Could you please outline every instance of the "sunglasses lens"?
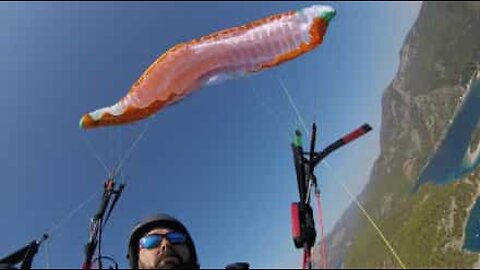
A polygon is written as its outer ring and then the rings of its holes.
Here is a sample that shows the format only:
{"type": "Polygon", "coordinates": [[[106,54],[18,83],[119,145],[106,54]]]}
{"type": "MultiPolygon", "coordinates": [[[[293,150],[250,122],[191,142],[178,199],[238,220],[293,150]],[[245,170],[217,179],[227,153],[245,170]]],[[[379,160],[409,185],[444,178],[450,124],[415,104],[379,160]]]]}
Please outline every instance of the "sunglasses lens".
{"type": "Polygon", "coordinates": [[[140,247],[143,248],[149,249],[157,247],[161,243],[162,239],[162,236],[160,235],[151,235],[144,237],[141,239],[140,240],[140,247]]]}
{"type": "Polygon", "coordinates": [[[167,238],[171,244],[183,244],[186,242],[186,238],[187,238],[185,234],[177,232],[174,232],[167,234],[167,238]]]}
{"type": "Polygon", "coordinates": [[[177,232],[172,232],[165,235],[155,234],[149,235],[144,237],[140,239],[140,248],[150,249],[158,247],[161,243],[164,236],[166,236],[167,240],[172,244],[182,244],[186,243],[187,238],[185,234],[177,232]]]}

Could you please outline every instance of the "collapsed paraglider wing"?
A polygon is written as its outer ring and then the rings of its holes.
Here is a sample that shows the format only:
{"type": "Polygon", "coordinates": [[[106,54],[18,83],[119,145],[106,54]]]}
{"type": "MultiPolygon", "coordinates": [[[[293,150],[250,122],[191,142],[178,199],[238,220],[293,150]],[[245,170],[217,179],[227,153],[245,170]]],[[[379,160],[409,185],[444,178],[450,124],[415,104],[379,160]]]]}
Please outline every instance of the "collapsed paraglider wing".
{"type": "Polygon", "coordinates": [[[271,16],[245,25],[224,30],[189,42],[178,44],[159,57],[132,86],[127,95],[114,105],[96,110],[84,115],[80,121],[80,128],[90,128],[128,123],[149,117],[159,110],[180,100],[203,86],[219,83],[225,80],[279,65],[284,62],[295,58],[315,48],[322,43],[329,22],[335,15],[335,10],[327,6],[314,5],[295,12],[289,12],[271,16]]]}

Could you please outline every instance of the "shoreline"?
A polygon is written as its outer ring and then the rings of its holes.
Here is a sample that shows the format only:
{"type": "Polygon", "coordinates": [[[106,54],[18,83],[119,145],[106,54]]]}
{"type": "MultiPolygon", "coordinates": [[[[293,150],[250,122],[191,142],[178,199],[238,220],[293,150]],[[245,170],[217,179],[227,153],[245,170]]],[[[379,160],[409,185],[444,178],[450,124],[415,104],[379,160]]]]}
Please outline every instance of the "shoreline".
{"type": "MultiPolygon", "coordinates": [[[[477,166],[480,162],[480,141],[479,141],[476,146],[472,146],[467,149],[466,153],[465,158],[468,159],[468,166],[472,167],[472,169],[477,166]]],[[[471,83],[470,87],[473,87],[472,83],[478,83],[478,88],[480,88],[480,71],[477,71],[475,76],[474,74],[474,78],[475,77],[471,83]]],[[[480,118],[477,123],[477,129],[479,129],[480,127],[480,118]]]]}
{"type": "Polygon", "coordinates": [[[463,233],[460,239],[461,247],[460,251],[465,253],[469,255],[476,255],[477,257],[477,261],[471,265],[472,269],[480,269],[480,255],[479,251],[470,250],[466,247],[467,229],[468,223],[470,220],[472,213],[472,211],[477,202],[480,197],[480,185],[474,181],[476,180],[474,178],[473,180],[473,184],[476,185],[476,194],[474,195],[474,199],[472,203],[465,209],[467,213],[467,217],[463,223],[462,228],[463,233]]]}
{"type": "MultiPolygon", "coordinates": [[[[474,82],[478,81],[480,84],[480,70],[476,70],[468,82],[465,86],[457,85],[466,89],[463,94],[459,97],[460,101],[457,105],[455,111],[452,116],[448,121],[448,123],[441,135],[431,154],[428,158],[424,165],[421,169],[418,177],[415,183],[413,189],[413,193],[423,184],[427,182],[431,182],[434,184],[438,184],[433,181],[426,179],[421,178],[428,167],[432,159],[438,152],[440,148],[447,136],[450,130],[458,115],[461,111],[464,105],[470,94],[472,94],[474,82]]],[[[476,150],[477,157],[476,158],[478,162],[480,158],[480,143],[479,143],[476,150]]],[[[466,153],[469,154],[470,148],[466,148],[466,153]]],[[[473,162],[472,165],[475,165],[476,162],[473,162]]]]}
{"type": "Polygon", "coordinates": [[[462,246],[461,250],[471,254],[474,255],[479,255],[479,259],[480,258],[480,254],[477,253],[480,251],[473,251],[466,248],[466,247],[467,225],[471,217],[471,213],[474,207],[477,203],[477,201],[480,196],[480,186],[477,186],[477,191],[474,197],[473,203],[472,203],[465,209],[467,213],[467,217],[464,222],[462,229],[463,233],[461,238],[460,239],[462,246]]]}

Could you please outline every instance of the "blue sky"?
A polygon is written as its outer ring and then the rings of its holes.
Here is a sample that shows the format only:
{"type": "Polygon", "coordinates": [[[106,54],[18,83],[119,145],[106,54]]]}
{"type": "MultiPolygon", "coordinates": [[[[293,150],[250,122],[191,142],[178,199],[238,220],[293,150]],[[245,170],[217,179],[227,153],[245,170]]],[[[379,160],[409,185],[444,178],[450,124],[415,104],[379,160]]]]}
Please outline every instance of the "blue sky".
{"type": "MultiPolygon", "coordinates": [[[[105,178],[106,172],[95,157],[94,152],[111,168],[145,126],[149,128],[122,168],[129,183],[104,234],[103,253],[114,257],[126,268],[125,251],[130,230],[139,219],[155,212],[168,212],[186,223],[194,237],[202,266],[219,268],[236,261],[249,261],[254,268],[281,267],[300,267],[301,252],[294,249],[290,233],[289,204],[299,199],[289,143],[293,132],[299,125],[277,78],[283,79],[308,126],[316,119],[319,129],[318,149],[367,121],[373,126],[374,132],[331,156],[328,161],[334,171],[321,167],[316,170],[322,190],[326,229],[330,230],[351,200],[333,179],[342,180],[356,195],[368,179],[372,163],[379,153],[378,131],[380,127],[381,95],[397,71],[399,51],[406,34],[418,14],[420,3],[281,2],[135,3],[4,3],[0,4],[0,97],[3,104],[0,108],[0,174],[2,186],[0,200],[3,220],[0,224],[0,254],[7,254],[53,227],[72,209],[92,195],[105,178]],[[314,51],[279,67],[253,76],[202,89],[189,98],[136,125],[89,131],[79,129],[78,122],[83,113],[116,102],[154,59],[177,43],[284,11],[299,9],[315,3],[329,4],[337,9],[337,16],[332,22],[323,44],[314,51]]],[[[88,237],[88,223],[98,206],[98,195],[54,232],[35,260],[36,268],[52,267],[79,268],[83,259],[83,247],[88,237]]]]}

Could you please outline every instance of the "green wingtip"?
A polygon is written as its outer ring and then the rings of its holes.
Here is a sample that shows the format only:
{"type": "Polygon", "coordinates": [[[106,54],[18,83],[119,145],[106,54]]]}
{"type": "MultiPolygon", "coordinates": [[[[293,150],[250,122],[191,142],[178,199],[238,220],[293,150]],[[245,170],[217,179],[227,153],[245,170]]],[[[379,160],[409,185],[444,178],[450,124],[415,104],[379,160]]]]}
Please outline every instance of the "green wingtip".
{"type": "Polygon", "coordinates": [[[333,8],[332,10],[325,11],[322,15],[322,18],[328,22],[329,22],[336,16],[336,12],[333,8]]]}

